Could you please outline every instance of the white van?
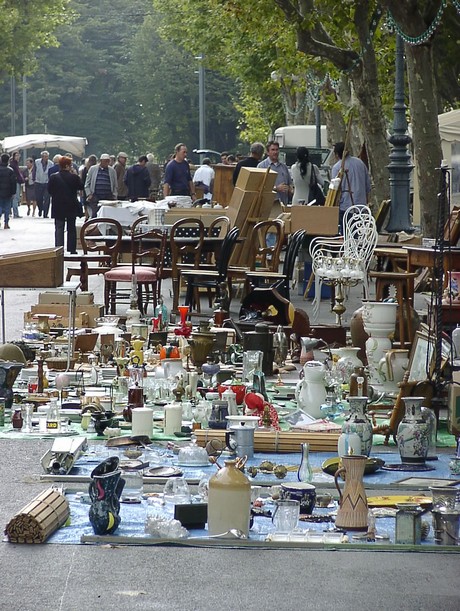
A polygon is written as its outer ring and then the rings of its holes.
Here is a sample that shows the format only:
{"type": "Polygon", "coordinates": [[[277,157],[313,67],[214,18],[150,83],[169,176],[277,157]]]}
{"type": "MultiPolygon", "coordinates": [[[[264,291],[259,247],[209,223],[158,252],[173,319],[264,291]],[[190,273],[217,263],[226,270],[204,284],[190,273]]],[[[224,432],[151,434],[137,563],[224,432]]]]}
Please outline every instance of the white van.
{"type": "Polygon", "coordinates": [[[311,161],[320,168],[325,179],[330,179],[330,166],[326,163],[331,152],[327,142],[327,126],[321,125],[321,147],[317,147],[317,131],[315,125],[296,125],[294,126],[284,126],[276,129],[273,138],[280,145],[280,160],[287,164],[289,167],[297,161],[296,151],[299,146],[305,146],[309,151],[309,156],[311,161]]]}

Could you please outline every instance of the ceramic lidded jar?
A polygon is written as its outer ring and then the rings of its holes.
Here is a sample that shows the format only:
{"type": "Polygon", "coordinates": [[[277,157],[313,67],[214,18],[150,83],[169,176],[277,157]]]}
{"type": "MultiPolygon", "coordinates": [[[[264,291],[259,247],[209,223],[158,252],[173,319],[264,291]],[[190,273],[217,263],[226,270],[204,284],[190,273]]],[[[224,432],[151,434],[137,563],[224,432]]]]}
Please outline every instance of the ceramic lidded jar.
{"type": "Polygon", "coordinates": [[[421,413],[421,407],[425,397],[402,397],[405,404],[405,416],[399,424],[396,437],[401,458],[402,463],[424,463],[427,456],[430,442],[429,429],[429,425],[424,419],[421,413]]]}
{"type": "Polygon", "coordinates": [[[373,431],[372,424],[369,419],[366,412],[366,407],[368,399],[366,396],[352,396],[348,397],[350,412],[342,426],[342,433],[348,434],[357,433],[361,440],[361,454],[369,456],[372,447],[373,431]]]}
{"type": "Polygon", "coordinates": [[[233,529],[241,530],[247,537],[249,533],[251,494],[251,485],[247,478],[236,466],[236,460],[225,460],[225,466],[212,476],[209,481],[208,510],[208,535],[222,535],[233,529]]]}

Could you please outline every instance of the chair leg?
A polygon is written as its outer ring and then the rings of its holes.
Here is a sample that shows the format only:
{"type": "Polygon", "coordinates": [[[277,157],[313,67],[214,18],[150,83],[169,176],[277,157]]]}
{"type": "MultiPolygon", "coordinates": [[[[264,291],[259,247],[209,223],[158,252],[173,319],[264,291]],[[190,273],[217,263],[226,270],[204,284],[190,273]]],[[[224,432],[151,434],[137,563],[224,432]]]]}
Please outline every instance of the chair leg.
{"type": "Polygon", "coordinates": [[[115,315],[116,313],[116,291],[117,283],[115,282],[111,282],[110,285],[110,314],[115,315]]]}
{"type": "Polygon", "coordinates": [[[105,314],[109,314],[109,304],[110,298],[109,300],[110,290],[110,283],[107,281],[105,281],[104,286],[104,298],[105,314]]]}

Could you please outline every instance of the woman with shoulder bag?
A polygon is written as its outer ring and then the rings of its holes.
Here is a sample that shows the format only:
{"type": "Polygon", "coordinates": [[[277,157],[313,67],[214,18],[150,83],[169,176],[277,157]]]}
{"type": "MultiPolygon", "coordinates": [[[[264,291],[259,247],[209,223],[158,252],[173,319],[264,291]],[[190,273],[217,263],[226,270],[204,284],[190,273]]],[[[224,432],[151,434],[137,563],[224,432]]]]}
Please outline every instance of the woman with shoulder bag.
{"type": "Polygon", "coordinates": [[[83,215],[81,205],[78,199],[78,193],[83,187],[80,177],[75,172],[72,167],[72,160],[64,155],[59,161],[59,172],[52,174],[49,179],[48,190],[52,198],[52,212],[51,216],[55,219],[55,247],[64,246],[64,230],[67,222],[67,251],[72,254],[77,254],[76,249],[76,218],[83,215]]]}
{"type": "Polygon", "coordinates": [[[294,193],[292,201],[292,205],[306,205],[315,198],[317,205],[322,205],[325,199],[322,192],[322,188],[324,181],[317,166],[309,161],[309,150],[302,146],[297,148],[297,162],[290,167],[294,185],[294,193]]]}

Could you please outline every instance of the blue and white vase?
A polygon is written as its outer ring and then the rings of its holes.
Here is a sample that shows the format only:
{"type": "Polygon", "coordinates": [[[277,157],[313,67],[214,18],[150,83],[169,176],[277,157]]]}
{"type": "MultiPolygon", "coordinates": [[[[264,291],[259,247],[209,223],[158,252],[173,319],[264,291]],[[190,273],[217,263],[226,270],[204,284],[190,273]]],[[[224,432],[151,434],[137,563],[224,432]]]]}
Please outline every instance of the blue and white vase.
{"type": "Polygon", "coordinates": [[[421,407],[425,397],[412,397],[410,396],[402,398],[405,404],[405,415],[398,427],[396,438],[402,463],[417,463],[421,464],[425,463],[428,452],[430,441],[430,426],[424,419],[421,412],[421,407]]]}
{"type": "Polygon", "coordinates": [[[369,456],[371,451],[373,435],[373,429],[372,424],[369,419],[366,412],[366,407],[368,399],[366,396],[349,396],[348,400],[349,404],[349,414],[346,418],[342,426],[342,433],[349,434],[355,433],[361,438],[361,455],[369,456]]]}

